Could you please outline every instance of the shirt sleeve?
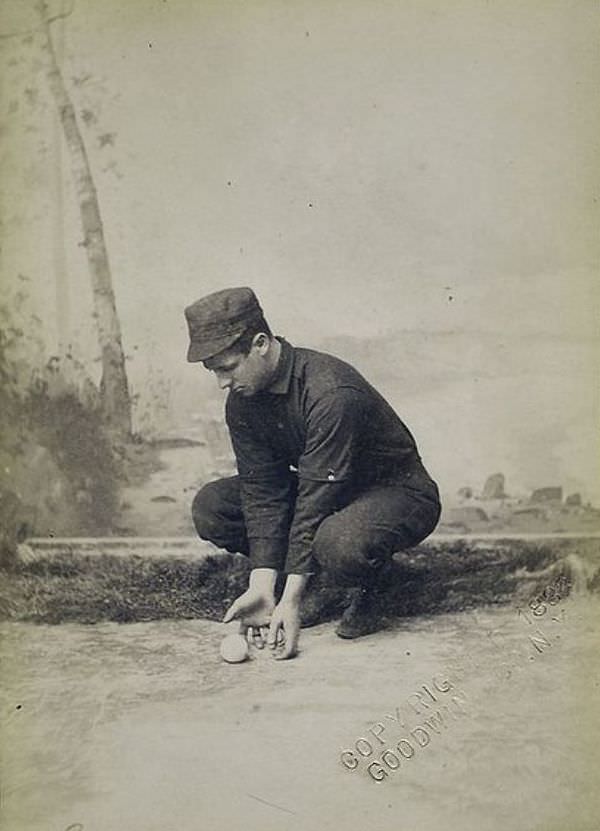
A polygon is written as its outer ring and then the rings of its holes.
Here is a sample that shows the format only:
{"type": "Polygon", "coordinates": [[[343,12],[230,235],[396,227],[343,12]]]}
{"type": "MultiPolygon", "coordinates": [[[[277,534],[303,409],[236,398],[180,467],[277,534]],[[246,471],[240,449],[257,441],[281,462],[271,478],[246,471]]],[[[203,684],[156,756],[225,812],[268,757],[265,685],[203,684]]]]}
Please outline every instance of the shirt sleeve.
{"type": "Polygon", "coordinates": [[[307,434],[305,448],[298,465],[298,492],[290,534],[285,569],[287,573],[309,573],[316,570],[312,555],[312,543],[318,527],[325,518],[346,505],[359,472],[360,459],[368,416],[368,401],[361,391],[352,387],[338,387],[317,399],[310,409],[307,419],[307,434]]]}
{"type": "Polygon", "coordinates": [[[266,567],[281,570],[284,564],[287,549],[290,518],[290,504],[292,497],[292,477],[288,466],[285,461],[277,456],[255,425],[250,424],[247,417],[227,399],[226,419],[238,468],[242,506],[249,544],[249,557],[252,568],[266,567]]]}

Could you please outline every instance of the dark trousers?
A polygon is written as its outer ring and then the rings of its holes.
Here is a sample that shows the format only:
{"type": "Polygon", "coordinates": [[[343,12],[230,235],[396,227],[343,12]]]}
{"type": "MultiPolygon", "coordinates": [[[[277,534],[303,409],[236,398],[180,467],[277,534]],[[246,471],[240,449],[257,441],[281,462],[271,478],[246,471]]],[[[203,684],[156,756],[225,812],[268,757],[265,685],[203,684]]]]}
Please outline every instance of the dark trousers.
{"type": "MultiPolygon", "coordinates": [[[[440,505],[438,489],[424,469],[420,467],[396,481],[376,485],[362,492],[343,509],[325,518],[319,526],[313,542],[313,554],[318,566],[334,575],[337,583],[349,586],[366,586],[374,582],[394,553],[415,545],[427,537],[434,529],[439,519],[440,505]]],[[[235,476],[210,482],[198,492],[193,502],[192,515],[199,536],[228,551],[249,555],[249,546],[241,505],[239,477],[235,476]]],[[[294,502],[290,506],[290,523],[293,516],[294,502]]]]}

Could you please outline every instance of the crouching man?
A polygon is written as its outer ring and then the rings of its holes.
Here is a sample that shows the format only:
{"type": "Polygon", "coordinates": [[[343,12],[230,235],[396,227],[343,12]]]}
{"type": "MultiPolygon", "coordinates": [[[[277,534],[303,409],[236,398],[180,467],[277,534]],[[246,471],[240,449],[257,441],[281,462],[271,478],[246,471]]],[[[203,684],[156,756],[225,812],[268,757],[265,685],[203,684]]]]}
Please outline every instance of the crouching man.
{"type": "Polygon", "coordinates": [[[383,397],[348,363],[318,351],[295,347],[282,338],[273,336],[255,294],[248,288],[234,288],[205,296],[185,309],[190,338],[188,361],[199,362],[216,375],[220,387],[227,390],[226,417],[239,475],[209,483],[194,497],[193,518],[199,536],[226,550],[249,556],[251,567],[249,587],[228,609],[224,621],[239,619],[242,631],[259,642],[267,635],[270,647],[280,646],[276,657],[289,658],[296,654],[300,629],[302,596],[310,576],[323,568],[333,574],[336,583],[356,588],[335,632],[342,638],[357,638],[382,627],[380,597],[389,580],[392,554],[420,542],[434,530],[440,514],[439,491],[421,461],[413,436],[383,397]],[[286,575],[282,596],[276,601],[275,584],[280,571],[286,575]]]}

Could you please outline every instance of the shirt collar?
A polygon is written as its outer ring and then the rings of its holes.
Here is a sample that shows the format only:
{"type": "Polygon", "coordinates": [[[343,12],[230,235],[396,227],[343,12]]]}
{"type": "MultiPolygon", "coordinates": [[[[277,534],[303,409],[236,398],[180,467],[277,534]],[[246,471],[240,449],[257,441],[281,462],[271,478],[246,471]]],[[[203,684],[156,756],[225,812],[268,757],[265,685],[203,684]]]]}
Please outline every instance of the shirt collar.
{"type": "Polygon", "coordinates": [[[278,336],[277,339],[281,345],[281,352],[274,378],[270,385],[266,388],[265,393],[284,395],[289,391],[294,362],[294,348],[284,339],[278,336]]]}

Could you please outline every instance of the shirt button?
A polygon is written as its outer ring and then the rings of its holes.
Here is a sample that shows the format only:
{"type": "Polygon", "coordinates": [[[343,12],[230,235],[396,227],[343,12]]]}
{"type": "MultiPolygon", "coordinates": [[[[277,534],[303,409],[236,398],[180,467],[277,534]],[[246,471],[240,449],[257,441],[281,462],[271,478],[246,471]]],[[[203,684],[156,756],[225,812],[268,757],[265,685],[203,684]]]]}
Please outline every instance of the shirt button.
{"type": "Polygon", "coordinates": [[[282,422],[279,422],[278,421],[277,426],[279,429],[283,429],[284,426],[282,422]]]}

